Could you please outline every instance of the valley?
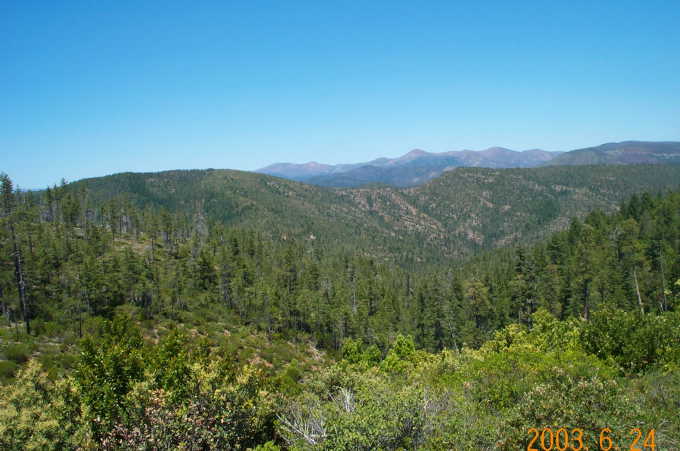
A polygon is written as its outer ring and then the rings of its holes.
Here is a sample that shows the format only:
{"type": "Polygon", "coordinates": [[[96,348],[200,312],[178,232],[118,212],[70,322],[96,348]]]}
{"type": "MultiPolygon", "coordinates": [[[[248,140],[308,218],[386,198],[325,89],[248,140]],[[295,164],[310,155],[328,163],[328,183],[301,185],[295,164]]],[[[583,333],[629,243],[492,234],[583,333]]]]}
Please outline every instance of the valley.
{"type": "Polygon", "coordinates": [[[32,2],[8,0],[0,11],[0,451],[680,451],[680,2],[419,2],[392,0],[388,2],[32,2]]]}
{"type": "Polygon", "coordinates": [[[130,173],[80,181],[67,186],[73,190],[86,189],[92,203],[119,198],[139,207],[161,208],[200,217],[226,225],[252,228],[271,237],[289,236],[308,241],[312,235],[320,243],[362,250],[366,255],[410,265],[461,259],[483,250],[529,242],[566,227],[572,217],[581,217],[595,209],[608,213],[616,210],[618,203],[637,192],[662,192],[680,185],[680,165],[555,167],[511,169],[458,168],[422,186],[409,188],[380,187],[347,189],[330,189],[258,174],[226,170],[201,170],[138,174],[130,173]]]}

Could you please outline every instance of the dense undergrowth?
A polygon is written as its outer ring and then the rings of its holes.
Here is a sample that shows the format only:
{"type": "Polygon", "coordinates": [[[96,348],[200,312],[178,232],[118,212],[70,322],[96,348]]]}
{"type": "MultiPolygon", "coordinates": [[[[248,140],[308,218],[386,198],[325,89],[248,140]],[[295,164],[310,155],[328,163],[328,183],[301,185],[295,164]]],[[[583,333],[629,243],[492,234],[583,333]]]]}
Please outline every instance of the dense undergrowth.
{"type": "Polygon", "coordinates": [[[580,428],[595,441],[602,428],[610,428],[617,439],[625,440],[631,428],[655,429],[657,449],[676,449],[680,444],[680,423],[676,414],[680,405],[680,317],[677,313],[651,314],[602,310],[589,322],[578,320],[559,321],[543,309],[534,314],[532,329],[514,324],[500,330],[478,349],[444,350],[435,354],[417,349],[411,337],[398,336],[386,353],[355,340],[346,340],[337,359],[330,359],[307,342],[289,343],[252,334],[182,327],[142,329],[140,312],[119,312],[112,321],[103,321],[72,351],[73,367],[63,375],[50,372],[49,363],[38,356],[25,363],[11,383],[3,386],[0,404],[0,445],[5,449],[55,449],[78,448],[133,449],[245,449],[249,448],[334,449],[526,449],[529,427],[580,428]],[[602,336],[621,337],[616,346],[603,345],[602,336]]]}

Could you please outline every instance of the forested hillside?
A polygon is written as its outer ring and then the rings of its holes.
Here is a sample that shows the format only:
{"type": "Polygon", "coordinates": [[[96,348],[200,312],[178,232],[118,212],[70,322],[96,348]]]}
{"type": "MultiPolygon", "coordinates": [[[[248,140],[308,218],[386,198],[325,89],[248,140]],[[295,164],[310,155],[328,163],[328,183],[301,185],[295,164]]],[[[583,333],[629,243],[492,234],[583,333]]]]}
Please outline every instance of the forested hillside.
{"type": "MultiPolygon", "coordinates": [[[[622,444],[630,428],[653,429],[660,450],[677,448],[680,425],[675,414],[679,400],[680,191],[633,196],[608,215],[598,210],[529,247],[490,252],[464,265],[440,264],[417,272],[355,249],[209,221],[193,206],[174,213],[164,208],[139,208],[145,199],[166,195],[166,208],[198,199],[169,184],[132,202],[67,185],[39,193],[15,193],[8,177],[3,177],[0,297],[3,319],[1,361],[0,446],[10,448],[132,447],[154,442],[161,448],[526,449],[529,427],[578,428],[595,444],[604,427],[622,444]]],[[[532,179],[521,178],[522,171],[509,173],[531,186],[578,186],[577,174],[541,172],[532,179]]],[[[604,197],[627,184],[602,176],[592,190],[604,197]]],[[[478,170],[467,174],[503,181],[498,171],[478,170]]],[[[428,188],[435,194],[453,182],[446,178],[428,188]]],[[[417,190],[397,192],[418,206],[417,190]]],[[[343,199],[363,192],[322,192],[343,199]]]]}
{"type": "MultiPolygon", "coordinates": [[[[16,209],[6,216],[12,228],[3,230],[3,255],[11,256],[16,244],[26,288],[27,316],[68,322],[68,315],[108,316],[119,306],[131,302],[147,316],[181,314],[188,303],[224,309],[244,323],[258,326],[262,330],[292,335],[302,331],[327,348],[338,348],[346,337],[356,337],[385,346],[396,333],[413,334],[418,345],[432,350],[480,342],[492,331],[511,322],[524,322],[540,306],[560,317],[585,316],[605,303],[630,310],[663,311],[670,309],[666,292],[680,276],[678,194],[633,196],[613,217],[594,210],[583,221],[573,220],[567,229],[536,245],[491,253],[464,265],[450,263],[414,271],[365,255],[360,249],[349,253],[345,246],[322,246],[315,240],[281,237],[271,238],[259,231],[206,222],[199,217],[138,208],[129,205],[122,211],[118,200],[105,201],[97,208],[80,211],[81,193],[59,186],[47,193],[19,193],[16,209]]],[[[15,265],[8,259],[4,265],[3,290],[7,299],[13,298],[15,265]]],[[[4,310],[17,319],[22,305],[3,302],[4,310]]]]}
{"type": "Polygon", "coordinates": [[[110,207],[123,212],[128,204],[138,207],[160,207],[188,215],[197,220],[253,229],[271,238],[291,237],[316,242],[331,248],[342,246],[353,252],[360,248],[366,256],[395,261],[411,266],[467,256],[477,251],[530,241],[565,227],[572,217],[582,217],[592,209],[614,212],[620,202],[636,192],[656,192],[680,185],[680,166],[595,166],[591,167],[555,167],[520,169],[459,168],[423,186],[405,189],[382,187],[350,189],[327,189],[263,175],[229,170],[180,171],[140,174],[128,173],[81,181],[66,186],[67,191],[80,192],[79,202],[83,211],[105,200],[119,199],[110,207]]]}

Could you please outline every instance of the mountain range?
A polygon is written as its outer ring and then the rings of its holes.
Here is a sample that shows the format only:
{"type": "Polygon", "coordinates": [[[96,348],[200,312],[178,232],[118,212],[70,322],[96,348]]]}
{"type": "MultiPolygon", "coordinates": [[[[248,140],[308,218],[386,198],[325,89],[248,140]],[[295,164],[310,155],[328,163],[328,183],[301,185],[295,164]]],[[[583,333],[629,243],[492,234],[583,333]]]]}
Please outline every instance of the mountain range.
{"type": "Polygon", "coordinates": [[[578,149],[558,155],[548,163],[552,165],[580,165],[623,164],[680,164],[680,142],[656,142],[626,141],[618,143],[608,143],[593,147],[578,149]]]}
{"type": "Polygon", "coordinates": [[[314,162],[301,164],[287,163],[277,163],[260,169],[255,172],[306,182],[319,186],[338,187],[352,187],[377,183],[403,187],[419,185],[439,176],[448,170],[458,167],[515,168],[538,166],[553,159],[558,153],[536,149],[523,151],[516,151],[501,147],[492,147],[481,151],[464,150],[435,153],[415,149],[398,158],[379,158],[371,161],[359,163],[331,165],[314,162]]]}
{"type": "Polygon", "coordinates": [[[549,165],[629,164],[680,163],[680,142],[656,142],[628,141],[618,143],[609,143],[598,146],[565,152],[553,152],[537,149],[517,151],[501,147],[493,147],[479,151],[468,150],[433,153],[418,149],[413,150],[398,158],[381,158],[361,163],[332,165],[312,162],[302,164],[286,163],[277,163],[260,169],[256,172],[327,187],[355,187],[374,184],[385,184],[398,187],[416,186],[427,182],[454,168],[462,167],[509,168],[528,168],[549,165]]]}

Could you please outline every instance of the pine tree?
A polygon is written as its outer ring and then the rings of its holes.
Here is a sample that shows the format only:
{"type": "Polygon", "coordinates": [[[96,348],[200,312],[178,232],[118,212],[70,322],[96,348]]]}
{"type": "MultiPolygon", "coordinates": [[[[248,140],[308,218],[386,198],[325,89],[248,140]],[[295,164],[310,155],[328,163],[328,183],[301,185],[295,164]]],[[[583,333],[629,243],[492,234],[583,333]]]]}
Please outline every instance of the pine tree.
{"type": "Polygon", "coordinates": [[[10,178],[7,174],[2,173],[0,176],[0,193],[2,196],[2,201],[3,213],[10,232],[12,244],[12,251],[15,273],[15,278],[21,306],[22,314],[26,329],[26,333],[30,335],[31,331],[30,324],[30,314],[28,302],[27,291],[21,248],[18,241],[14,219],[16,200],[12,182],[10,178]]]}

